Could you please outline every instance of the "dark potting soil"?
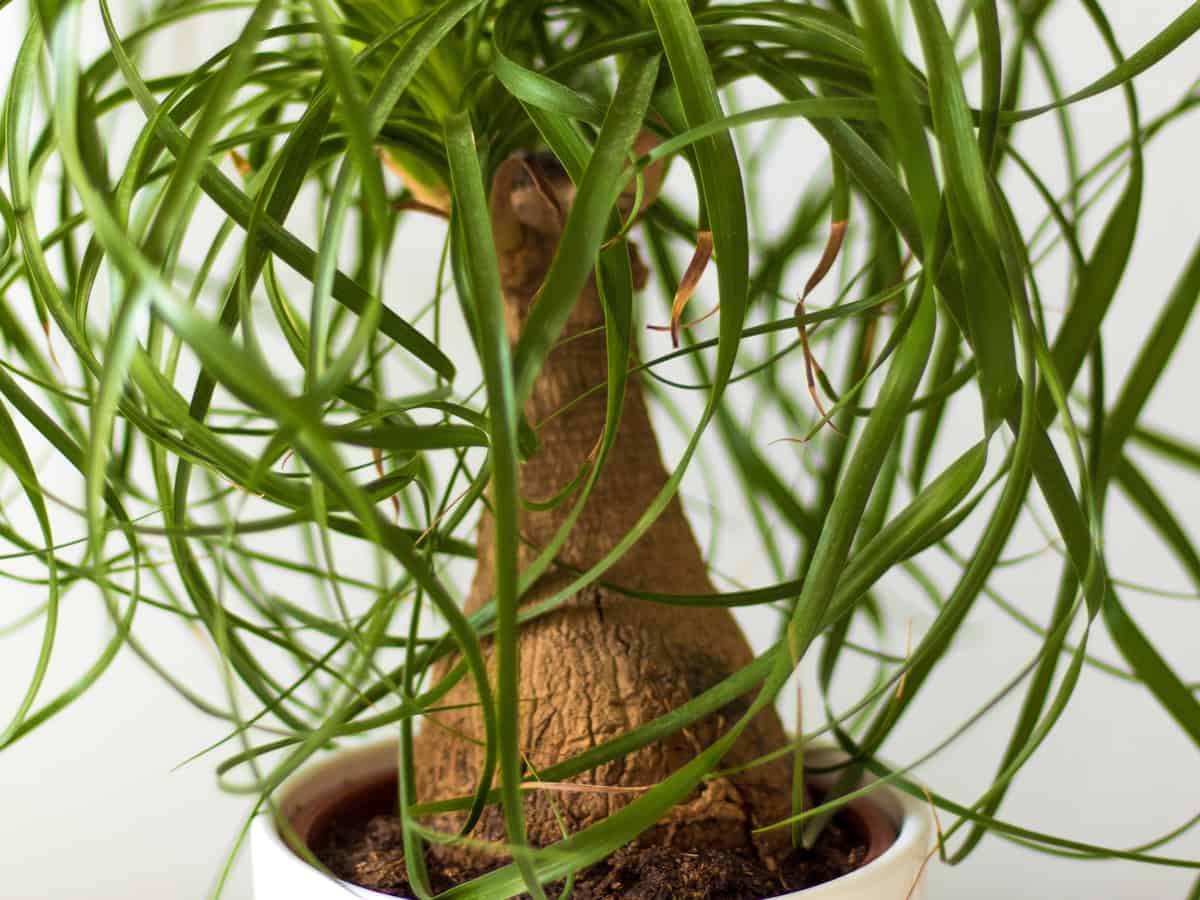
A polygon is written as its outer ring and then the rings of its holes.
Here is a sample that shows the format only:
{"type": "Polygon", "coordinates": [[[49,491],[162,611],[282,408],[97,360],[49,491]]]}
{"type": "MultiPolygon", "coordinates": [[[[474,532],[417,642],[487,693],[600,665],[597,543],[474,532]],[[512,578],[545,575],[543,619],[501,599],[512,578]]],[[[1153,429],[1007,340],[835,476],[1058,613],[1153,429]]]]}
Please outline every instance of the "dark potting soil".
{"type": "MultiPolygon", "coordinates": [[[[571,897],[577,900],[758,900],[821,884],[856,869],[867,855],[868,839],[851,816],[839,815],[823,832],[816,845],[809,850],[797,849],[772,873],[751,850],[694,852],[662,847],[626,847],[578,874],[571,897]]],[[[336,810],[313,836],[312,851],[338,878],[393,896],[414,897],[406,876],[400,819],[393,811],[364,815],[362,805],[356,805],[340,814],[336,810]]],[[[501,866],[500,862],[469,867],[452,866],[428,854],[426,862],[432,889],[438,893],[501,866]]],[[[561,884],[551,886],[548,897],[557,897],[561,884]]]]}

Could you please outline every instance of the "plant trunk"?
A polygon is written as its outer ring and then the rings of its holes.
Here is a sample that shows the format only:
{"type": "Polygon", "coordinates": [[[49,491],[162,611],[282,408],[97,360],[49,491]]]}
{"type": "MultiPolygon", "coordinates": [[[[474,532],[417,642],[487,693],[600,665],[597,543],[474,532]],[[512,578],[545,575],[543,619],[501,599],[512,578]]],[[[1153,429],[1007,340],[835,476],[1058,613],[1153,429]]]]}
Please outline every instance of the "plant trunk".
{"type": "MultiPolygon", "coordinates": [[[[563,607],[524,626],[520,635],[520,746],[535,773],[670,712],[749,663],[753,654],[728,609],[670,607],[636,600],[596,583],[571,597],[563,607]]],[[[520,467],[522,497],[543,501],[560,493],[578,475],[603,432],[606,398],[602,389],[577,399],[606,380],[607,364],[602,314],[594,283],[589,283],[576,304],[561,341],[549,355],[524,411],[538,432],[542,449],[520,467]]],[[[618,435],[596,487],[556,558],[563,566],[551,569],[521,598],[524,606],[543,600],[602,558],[631,528],[663,487],[667,477],[637,377],[630,379],[618,435]]],[[[755,847],[770,864],[779,850],[783,829],[753,838],[751,830],[787,815],[791,766],[782,758],[731,777],[707,781],[640,840],[685,849],[755,847]]],[[[495,180],[492,203],[510,340],[519,334],[557,246],[561,215],[571,201],[570,182],[524,164],[514,177],[495,180]]],[[[641,538],[603,577],[604,581],[636,590],[699,594],[713,592],[703,556],[676,497],[641,538]]],[[[483,727],[475,710],[469,707],[430,715],[416,741],[417,791],[422,802],[472,793],[482,760],[483,727]]],[[[579,784],[632,789],[653,787],[709,745],[745,712],[751,697],[747,696],[668,738],[572,779],[579,784]]],[[[543,846],[607,817],[638,795],[637,791],[539,789],[526,795],[525,813],[530,843],[543,846]]],[[[574,494],[551,510],[521,512],[521,564],[524,568],[552,538],[575,503],[574,494]]],[[[758,716],[725,759],[724,766],[734,766],[781,747],[787,739],[776,713],[769,709],[758,716]]],[[[470,614],[493,596],[494,554],[492,524],[486,513],[480,527],[478,566],[465,608],[470,614]]],[[[487,841],[505,840],[500,811],[489,808],[472,836],[487,841]]],[[[445,700],[445,706],[474,703],[474,685],[464,679],[445,700]]],[[[442,816],[434,824],[448,831],[462,824],[462,814],[442,816]]],[[[437,852],[479,858],[479,851],[461,847],[437,852]]],[[[644,281],[645,271],[634,254],[635,279],[644,281]]]]}

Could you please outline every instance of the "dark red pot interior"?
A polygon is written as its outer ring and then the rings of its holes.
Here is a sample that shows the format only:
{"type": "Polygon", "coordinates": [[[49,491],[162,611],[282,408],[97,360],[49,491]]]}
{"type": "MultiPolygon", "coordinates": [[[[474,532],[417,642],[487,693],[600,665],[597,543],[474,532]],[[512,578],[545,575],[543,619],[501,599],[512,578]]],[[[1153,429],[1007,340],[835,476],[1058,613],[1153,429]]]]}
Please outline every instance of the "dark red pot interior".
{"type": "Polygon", "coordinates": [[[852,821],[859,833],[867,836],[868,849],[866,857],[861,865],[865,865],[881,856],[897,839],[897,829],[891,819],[866,798],[850,802],[843,810],[843,815],[852,821]]]}
{"type": "Polygon", "coordinates": [[[289,811],[289,821],[297,837],[311,850],[319,845],[334,822],[349,820],[366,821],[377,815],[397,812],[397,779],[395,775],[384,776],[343,782],[310,802],[289,811]]]}

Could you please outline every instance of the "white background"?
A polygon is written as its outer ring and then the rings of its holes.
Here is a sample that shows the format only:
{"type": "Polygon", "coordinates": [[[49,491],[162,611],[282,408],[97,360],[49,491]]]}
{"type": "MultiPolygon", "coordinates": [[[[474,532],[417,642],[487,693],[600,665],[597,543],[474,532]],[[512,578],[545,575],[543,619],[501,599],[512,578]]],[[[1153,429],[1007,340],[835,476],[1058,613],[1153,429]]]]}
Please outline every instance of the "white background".
{"type": "MultiPolygon", "coordinates": [[[[125,651],[90,694],[67,712],[0,755],[0,897],[21,900],[44,898],[199,898],[209,893],[250,802],[218,792],[208,760],[172,768],[224,732],[180,702],[132,654],[125,651]]],[[[1019,778],[1001,815],[1026,827],[1116,847],[1132,846],[1171,830],[1200,810],[1200,768],[1196,749],[1139,688],[1087,669],[1066,717],[1019,778]]],[[[1104,332],[1110,380],[1127,365],[1200,233],[1200,197],[1196,173],[1200,123],[1195,117],[1167,133],[1149,152],[1146,198],[1135,256],[1104,332]]],[[[1193,876],[1184,870],[1056,859],[990,837],[966,865],[931,869],[932,898],[1082,897],[1113,900],[1185,896],[1193,876]]],[[[886,750],[893,760],[906,763],[949,733],[1027,660],[1036,644],[1010,619],[982,600],[955,653],[940,666],[919,710],[906,719],[886,750]]],[[[918,772],[923,780],[946,795],[968,802],[988,784],[1017,705],[1011,700],[918,772]]],[[[1180,570],[1121,502],[1112,503],[1106,543],[1115,575],[1164,588],[1189,589],[1180,570]]],[[[1200,678],[1200,632],[1195,601],[1126,592],[1124,602],[1185,677],[1200,678]]],[[[1150,406],[1151,420],[1194,442],[1200,439],[1195,392],[1200,380],[1200,335],[1193,326],[1150,406]]],[[[189,685],[220,696],[209,649],[174,621],[150,614],[139,619],[138,633],[189,685]]],[[[1069,88],[1082,86],[1110,65],[1080,9],[1068,2],[1046,27],[1069,88]]],[[[1003,570],[992,583],[1029,615],[1044,621],[1053,598],[1058,557],[1047,551],[1025,565],[1003,570]]],[[[1125,51],[1136,49],[1188,5],[1164,0],[1113,0],[1105,4],[1125,51]]],[[[1195,40],[1137,83],[1147,116],[1166,107],[1200,74],[1195,40]]],[[[714,563],[748,582],[764,583],[762,556],[748,519],[727,511],[714,563]]],[[[108,618],[96,602],[80,600],[65,607],[59,659],[84,660],[93,656],[108,634],[108,618]]],[[[1078,109],[1085,161],[1096,159],[1125,133],[1121,100],[1116,94],[1089,101],[1078,109]]],[[[6,718],[24,688],[39,636],[37,628],[0,641],[0,713],[6,718]]],[[[1163,465],[1147,466],[1192,534],[1200,534],[1200,484],[1192,474],[1163,465]]],[[[776,156],[770,171],[779,178],[768,199],[767,219],[780,220],[799,191],[796,173],[810,171],[811,163],[776,156]]],[[[906,619],[918,636],[930,620],[928,608],[898,581],[890,614],[901,647],[906,619]]],[[[35,591],[0,581],[0,624],[11,620],[38,600],[35,591]]],[[[438,240],[415,236],[411,278],[430,285],[438,240]]],[[[19,41],[18,3],[0,12],[0,60],[9,61],[19,41]]],[[[1020,146],[1036,161],[1053,151],[1051,123],[1031,126],[1020,146]]],[[[1010,556],[1043,548],[1045,539],[1027,517],[1007,551],[1010,556]]],[[[1165,856],[1200,858],[1200,835],[1194,834],[1158,849],[1165,856]]],[[[979,424],[970,403],[954,409],[961,439],[973,441],[979,424]]],[[[248,898],[247,865],[237,862],[225,896],[248,898]]],[[[746,619],[751,638],[760,646],[770,638],[770,619],[760,614],[746,619]]],[[[688,481],[689,508],[699,524],[706,514],[703,487],[688,481]]],[[[1063,279],[1048,275],[1046,304],[1061,311],[1063,279]]],[[[78,668],[69,662],[53,669],[48,690],[66,684],[78,668]]],[[[1119,661],[1099,627],[1091,646],[1104,660],[1119,661]]],[[[1033,195],[1018,190],[1023,213],[1038,214],[1033,195]]],[[[198,37],[192,30],[172,52],[198,37]]],[[[771,459],[789,460],[786,445],[771,459]]]]}

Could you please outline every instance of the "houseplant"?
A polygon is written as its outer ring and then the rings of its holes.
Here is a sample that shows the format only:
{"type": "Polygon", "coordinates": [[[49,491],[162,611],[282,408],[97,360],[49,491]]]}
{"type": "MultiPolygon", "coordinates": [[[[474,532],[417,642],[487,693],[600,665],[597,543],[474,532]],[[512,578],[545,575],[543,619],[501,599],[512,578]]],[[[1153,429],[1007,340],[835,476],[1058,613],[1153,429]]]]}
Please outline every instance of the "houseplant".
{"type": "Polygon", "coordinates": [[[1141,122],[1131,84],[1200,27],[1200,7],[1190,6],[1156,39],[1125,59],[1099,5],[1086,4],[1115,61],[1095,82],[1042,108],[1021,102],[1029,59],[1054,83],[1038,32],[1051,3],[1006,7],[981,2],[948,19],[932,0],[906,5],[917,32],[906,60],[892,12],[877,0],[847,5],[517,2],[238,4],[224,48],[199,68],[149,76],[138,59],[156,36],[202,23],[226,6],[166,3],[130,21],[124,9],[47,1],[30,4],[31,26],[9,81],[3,124],[7,368],[0,374],[5,456],[32,514],[32,532],[6,527],[5,539],[45,567],[44,649],[0,745],[17,740],[76,699],[124,645],[172,678],[130,627],[139,603],[158,604],[205,631],[232,683],[224,705],[171,682],[191,703],[229,721],[240,748],[219,769],[264,799],[317,750],[371,730],[398,736],[400,839],[410,890],[430,894],[426,863],[516,861],[456,890],[456,896],[505,896],[570,876],[633,841],[774,860],[831,832],[828,811],[805,792],[805,737],[789,743],[773,709],[796,665],[819,647],[819,687],[828,690],[851,652],[850,624],[881,618],[877,579],[966,533],[975,539],[931,626],[850,709],[830,710],[826,729],[855,760],[828,788],[829,807],[843,804],[865,768],[920,797],[923,789],[876,754],[928,679],[999,562],[1017,513],[1037,485],[1065,550],[1062,581],[1036,657],[1003,693],[1020,692],[1024,705],[989,792],[966,806],[931,791],[929,801],[958,817],[947,830],[957,860],[990,831],[1056,851],[1103,853],[1104,849],[1014,828],[996,815],[1008,785],[1056,722],[1088,657],[1087,639],[1066,642],[1073,625],[1103,623],[1136,680],[1195,738],[1200,726],[1195,697],[1128,617],[1100,552],[1105,497],[1119,483],[1181,558],[1196,556],[1170,511],[1124,454],[1130,439],[1185,459],[1196,452],[1139,426],[1139,415],[1195,304],[1200,265],[1191,261],[1157,315],[1144,351],[1107,402],[1099,329],[1137,234],[1144,147],[1192,108],[1190,95],[1157,120],[1141,122]],[[1129,139],[1098,174],[1074,169],[1063,201],[1045,191],[1050,224],[1074,265],[1067,317],[1050,329],[1039,293],[1037,231],[1012,215],[1007,178],[1045,179],[1011,143],[1022,121],[1061,114],[1064,158],[1075,167],[1069,108],[1110,89],[1128,95],[1129,139]],[[724,450],[776,571],[749,589],[716,591],[676,495],[690,462],[705,447],[724,450]],[[731,134],[754,122],[806,120],[827,145],[828,166],[801,187],[778,240],[749,227],[749,210],[770,190],[731,134]],[[109,650],[63,695],[40,697],[64,590],[86,580],[108,600],[116,628],[109,650]],[[447,215],[446,281],[426,307],[407,294],[397,223],[447,215]],[[781,610],[778,641],[755,657],[733,628],[727,609],[757,603],[781,610]],[[685,423],[685,446],[662,466],[642,394],[650,384],[658,407],[685,423]],[[947,447],[942,422],[949,401],[974,394],[979,421],[972,443],[947,447]],[[1105,174],[1120,191],[1092,248],[1081,247],[1080,225],[1105,174]],[[82,503],[40,480],[34,461],[50,451],[78,470],[82,503]],[[754,427],[768,417],[821,453],[775,457],[754,427]],[[709,261],[720,309],[707,325],[689,319],[686,302],[709,261]],[[443,569],[456,559],[479,561],[462,609],[443,569]],[[771,98],[730,114],[718,91],[765,84],[771,98]],[[280,596],[265,571],[311,576],[311,597],[280,596]],[[698,410],[661,367],[682,359],[704,398],[698,410]],[[59,546],[62,515],[87,525],[83,556],[59,546]],[[300,547],[264,547],[253,536],[287,529],[300,547]],[[297,206],[312,191],[317,225],[304,237],[297,206]],[[85,24],[106,43],[93,62],[79,47],[85,24]],[[669,160],[682,187],[665,200],[657,189],[669,160]],[[751,411],[734,402],[745,382],[758,389],[751,411]],[[452,318],[471,336],[451,357],[452,318]],[[643,321],[668,323],[669,332],[638,339],[643,321]],[[112,139],[119,122],[134,122],[131,140],[112,139]],[[457,370],[479,368],[482,392],[457,370]],[[789,488],[799,466],[812,488],[789,488]],[[804,306],[818,286],[829,302],[804,306]]]}

